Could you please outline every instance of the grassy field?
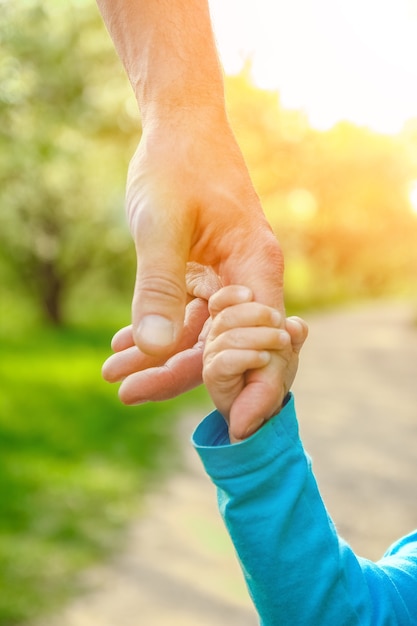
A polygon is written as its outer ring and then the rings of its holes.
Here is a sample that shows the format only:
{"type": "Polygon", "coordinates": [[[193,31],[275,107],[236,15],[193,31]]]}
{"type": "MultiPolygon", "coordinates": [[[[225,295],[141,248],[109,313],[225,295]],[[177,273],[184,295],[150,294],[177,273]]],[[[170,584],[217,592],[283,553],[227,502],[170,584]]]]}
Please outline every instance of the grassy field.
{"type": "Polygon", "coordinates": [[[81,571],[116,548],[122,535],[121,530],[138,508],[141,493],[152,486],[152,481],[163,480],[164,473],[178,460],[173,432],[176,420],[185,405],[199,400],[199,391],[177,401],[131,408],[125,407],[118,401],[116,389],[101,380],[100,365],[109,352],[110,330],[73,329],[53,330],[38,328],[21,336],[16,332],[2,331],[0,369],[0,439],[1,443],[0,480],[0,626],[20,624],[52,608],[77,591],[81,571]]]}

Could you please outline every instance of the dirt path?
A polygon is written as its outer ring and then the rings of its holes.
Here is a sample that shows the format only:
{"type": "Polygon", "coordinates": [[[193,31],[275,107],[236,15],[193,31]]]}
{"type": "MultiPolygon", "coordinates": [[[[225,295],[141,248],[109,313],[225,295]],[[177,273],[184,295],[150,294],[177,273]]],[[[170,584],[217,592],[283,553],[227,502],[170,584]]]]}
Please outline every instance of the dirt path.
{"type": "MultiPolygon", "coordinates": [[[[377,559],[393,539],[417,527],[417,328],[412,326],[413,311],[405,304],[379,304],[309,318],[310,336],[304,352],[295,390],[301,430],[306,447],[312,456],[322,493],[341,534],[364,556],[377,559]]],[[[145,515],[131,527],[126,552],[111,564],[92,573],[90,578],[91,592],[75,602],[61,614],[39,626],[255,626],[258,622],[247,595],[229,542],[218,516],[213,488],[203,473],[193,451],[187,446],[185,452],[186,470],[179,473],[158,493],[148,497],[145,515]]],[[[186,443],[198,417],[188,415],[181,426],[181,437],[186,443]]]]}

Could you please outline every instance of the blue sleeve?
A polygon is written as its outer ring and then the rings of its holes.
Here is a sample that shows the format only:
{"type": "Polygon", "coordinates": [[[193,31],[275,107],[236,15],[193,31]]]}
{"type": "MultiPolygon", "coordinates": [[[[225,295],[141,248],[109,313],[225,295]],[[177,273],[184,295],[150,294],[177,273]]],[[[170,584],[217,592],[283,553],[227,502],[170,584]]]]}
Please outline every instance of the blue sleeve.
{"type": "Polygon", "coordinates": [[[263,626],[417,626],[417,532],[406,537],[392,547],[382,560],[376,563],[357,557],[348,545],[339,537],[322,501],[311,467],[310,460],[304,451],[299,437],[293,397],[281,412],[250,438],[239,444],[230,445],[225,421],[217,411],[209,415],[195,430],[193,441],[207,472],[217,487],[219,507],[236,550],[250,592],[263,626]]]}

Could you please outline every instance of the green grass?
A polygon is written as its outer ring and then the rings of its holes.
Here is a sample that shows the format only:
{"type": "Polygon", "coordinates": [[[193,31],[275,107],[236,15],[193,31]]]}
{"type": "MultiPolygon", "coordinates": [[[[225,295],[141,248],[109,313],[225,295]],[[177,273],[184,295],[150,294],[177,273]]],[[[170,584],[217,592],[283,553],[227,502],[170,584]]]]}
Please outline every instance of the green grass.
{"type": "Polygon", "coordinates": [[[177,401],[131,408],[124,407],[117,398],[116,388],[101,380],[100,365],[109,352],[109,333],[105,330],[55,330],[37,329],[20,336],[15,332],[0,337],[1,352],[0,365],[0,590],[0,626],[14,626],[56,607],[79,588],[79,572],[118,547],[126,523],[137,512],[140,495],[163,477],[178,461],[174,431],[177,416],[181,414],[184,403],[198,401],[199,393],[177,401]]]}

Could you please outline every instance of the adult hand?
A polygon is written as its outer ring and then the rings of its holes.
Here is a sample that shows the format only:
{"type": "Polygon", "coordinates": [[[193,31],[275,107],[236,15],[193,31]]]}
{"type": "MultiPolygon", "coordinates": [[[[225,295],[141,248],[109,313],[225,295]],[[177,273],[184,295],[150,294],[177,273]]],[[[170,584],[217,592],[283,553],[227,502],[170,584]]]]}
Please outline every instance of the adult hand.
{"type": "Polygon", "coordinates": [[[207,313],[202,314],[202,305],[190,308],[184,328],[184,313],[188,295],[207,299],[222,285],[241,284],[251,288],[255,300],[283,311],[282,285],[283,275],[283,259],[280,247],[264,215],[251,181],[242,155],[223,112],[216,109],[198,107],[185,111],[177,111],[164,121],[147,125],[129,168],[127,198],[128,217],[137,252],[138,264],[132,311],[132,328],[117,334],[113,341],[112,348],[126,357],[125,350],[138,346],[128,360],[116,354],[108,360],[103,369],[104,378],[112,382],[124,379],[124,388],[121,392],[121,399],[130,404],[146,400],[156,400],[167,397],[161,370],[148,371],[149,367],[163,367],[175,354],[177,358],[170,395],[176,395],[201,381],[201,345],[198,340],[207,313]],[[192,356],[199,354],[200,367],[192,366],[193,374],[190,379],[190,350],[197,344],[192,356]],[[140,371],[132,381],[128,378],[140,371]]]}
{"type": "Polygon", "coordinates": [[[220,286],[218,278],[213,271],[195,263],[188,263],[187,268],[187,277],[188,301],[181,337],[175,349],[166,357],[157,357],[145,354],[134,344],[132,325],[122,328],[113,338],[112,347],[115,352],[103,365],[103,377],[110,382],[122,382],[119,391],[119,397],[126,404],[138,404],[152,400],[166,400],[195,387],[202,382],[202,359],[205,339],[209,325],[207,301],[210,293],[214,293],[220,286]]]}
{"type": "MultiPolygon", "coordinates": [[[[165,392],[155,392],[158,384],[149,387],[149,379],[166,384],[166,377],[159,377],[167,369],[148,371],[151,366],[163,367],[171,355],[178,355],[180,366],[176,368],[176,394],[201,380],[201,349],[199,368],[193,368],[193,384],[182,372],[188,372],[188,350],[197,342],[202,325],[201,306],[191,309],[187,318],[188,330],[184,328],[184,314],[187,297],[186,282],[190,282],[187,262],[196,262],[215,271],[220,285],[243,284],[252,289],[255,299],[282,309],[282,278],[283,268],[281,251],[265,219],[242,157],[226,118],[223,78],[212,29],[208,0],[97,0],[106,25],[125,68],[138,102],[143,126],[142,140],[128,170],[127,207],[131,229],[138,255],[138,265],[132,312],[133,327],[118,334],[113,342],[114,349],[123,353],[105,363],[103,374],[107,380],[114,381],[124,378],[122,399],[130,403],[135,402],[135,393],[124,395],[130,376],[139,369],[142,377],[135,377],[137,402],[146,399],[160,399],[165,392]],[[133,360],[123,358],[128,345],[138,347],[133,360]]],[[[191,288],[192,295],[208,299],[213,291],[197,278],[191,288]]]]}

